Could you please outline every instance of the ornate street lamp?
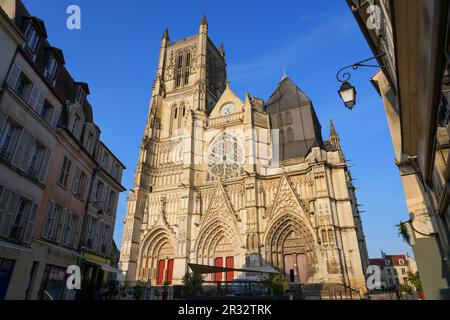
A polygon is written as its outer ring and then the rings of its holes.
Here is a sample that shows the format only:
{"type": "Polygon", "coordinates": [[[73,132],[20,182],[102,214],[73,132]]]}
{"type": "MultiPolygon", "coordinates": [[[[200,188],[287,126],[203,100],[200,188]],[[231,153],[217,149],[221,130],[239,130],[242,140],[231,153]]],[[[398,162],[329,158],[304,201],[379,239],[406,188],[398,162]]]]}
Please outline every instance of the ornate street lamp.
{"type": "Polygon", "coordinates": [[[366,64],[366,62],[380,58],[386,54],[382,53],[382,54],[376,56],[368,59],[366,59],[343,68],[338,71],[336,77],[338,81],[343,84],[338,91],[340,97],[344,104],[348,109],[352,110],[356,103],[356,97],[357,93],[355,88],[349,81],[352,75],[348,72],[343,72],[351,67],[354,71],[362,67],[383,68],[383,66],[376,65],[366,64]]]}
{"type": "Polygon", "coordinates": [[[357,93],[355,87],[348,82],[343,82],[338,92],[341,98],[345,105],[348,109],[352,110],[352,109],[356,103],[356,97],[357,93]]]}

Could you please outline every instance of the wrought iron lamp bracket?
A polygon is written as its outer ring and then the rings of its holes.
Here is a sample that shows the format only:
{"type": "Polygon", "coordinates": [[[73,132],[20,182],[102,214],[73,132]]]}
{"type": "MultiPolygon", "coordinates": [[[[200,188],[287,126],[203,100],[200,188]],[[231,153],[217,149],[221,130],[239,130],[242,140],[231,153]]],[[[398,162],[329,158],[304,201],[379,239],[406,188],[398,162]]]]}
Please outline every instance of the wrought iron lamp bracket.
{"type": "Polygon", "coordinates": [[[362,67],[383,68],[384,66],[369,64],[366,63],[368,62],[382,57],[386,54],[384,53],[381,54],[364,60],[363,60],[342,68],[338,71],[336,77],[338,81],[342,83],[347,82],[350,80],[351,76],[350,72],[343,72],[346,70],[352,68],[350,69],[356,70],[362,67]]]}

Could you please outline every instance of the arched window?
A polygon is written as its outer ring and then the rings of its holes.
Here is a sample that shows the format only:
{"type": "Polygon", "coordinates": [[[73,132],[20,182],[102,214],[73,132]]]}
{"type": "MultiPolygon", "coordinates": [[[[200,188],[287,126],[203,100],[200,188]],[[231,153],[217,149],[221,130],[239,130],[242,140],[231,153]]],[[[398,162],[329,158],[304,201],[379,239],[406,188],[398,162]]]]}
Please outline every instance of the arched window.
{"type": "Polygon", "coordinates": [[[322,244],[328,243],[327,235],[326,230],[322,230],[321,232],[322,244]]]}
{"type": "Polygon", "coordinates": [[[334,243],[334,236],[333,231],[334,230],[330,229],[328,231],[328,238],[330,243],[334,243]]]}
{"type": "Polygon", "coordinates": [[[285,124],[288,125],[292,125],[293,123],[293,121],[291,113],[288,111],[285,115],[285,124]]]}
{"type": "Polygon", "coordinates": [[[252,249],[256,249],[257,247],[257,237],[255,233],[252,237],[252,249]]]}
{"type": "Polygon", "coordinates": [[[182,51],[178,53],[176,57],[175,74],[175,86],[178,87],[188,84],[189,80],[191,63],[191,52],[188,50],[184,51],[182,51]]]}
{"type": "Polygon", "coordinates": [[[282,129],[280,130],[279,131],[279,139],[280,145],[283,145],[285,143],[285,139],[284,130],[282,129]]]}
{"type": "Polygon", "coordinates": [[[290,126],[287,130],[287,142],[293,142],[295,140],[294,131],[290,126]]]}
{"type": "Polygon", "coordinates": [[[182,67],[183,69],[183,52],[179,52],[177,56],[176,61],[175,80],[175,84],[177,88],[178,87],[181,85],[181,82],[183,74],[182,71],[183,73],[182,67]]]}
{"type": "Polygon", "coordinates": [[[187,51],[186,56],[185,64],[184,69],[184,83],[185,85],[188,84],[189,80],[190,70],[190,51],[187,51]]]}
{"type": "Polygon", "coordinates": [[[278,115],[278,125],[279,127],[283,126],[283,117],[281,113],[278,115]]]}

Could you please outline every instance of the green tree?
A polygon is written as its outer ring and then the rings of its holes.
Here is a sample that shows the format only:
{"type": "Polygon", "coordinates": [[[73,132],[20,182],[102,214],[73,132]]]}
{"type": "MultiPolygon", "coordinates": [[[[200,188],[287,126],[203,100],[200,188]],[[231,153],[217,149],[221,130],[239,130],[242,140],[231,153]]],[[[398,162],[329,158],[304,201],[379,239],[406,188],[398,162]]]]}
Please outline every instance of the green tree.
{"type": "Polygon", "coordinates": [[[414,273],[410,272],[408,272],[408,276],[407,278],[409,282],[410,283],[415,287],[417,291],[423,292],[423,288],[422,286],[420,277],[419,272],[414,273]]]}
{"type": "Polygon", "coordinates": [[[203,286],[202,288],[203,279],[202,275],[197,273],[186,273],[183,278],[182,280],[185,287],[186,292],[186,296],[190,297],[202,292],[203,292],[203,286]]]}
{"type": "Polygon", "coordinates": [[[145,288],[146,284],[144,281],[137,281],[134,287],[134,292],[135,298],[136,300],[140,300],[143,292],[145,288]]]}
{"type": "Polygon", "coordinates": [[[281,274],[270,274],[267,278],[263,280],[263,284],[265,285],[269,292],[269,294],[273,294],[274,297],[279,298],[287,291],[289,287],[287,279],[281,274]]]}

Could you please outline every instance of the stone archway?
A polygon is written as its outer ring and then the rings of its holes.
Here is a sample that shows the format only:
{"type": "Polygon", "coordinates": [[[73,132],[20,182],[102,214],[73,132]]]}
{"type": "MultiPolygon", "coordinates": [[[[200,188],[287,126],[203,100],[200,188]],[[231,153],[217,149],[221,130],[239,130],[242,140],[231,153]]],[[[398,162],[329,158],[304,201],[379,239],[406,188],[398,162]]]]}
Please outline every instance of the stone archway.
{"type": "Polygon", "coordinates": [[[141,248],[138,261],[138,271],[137,278],[144,281],[151,279],[153,284],[162,285],[166,282],[172,284],[175,253],[175,243],[170,232],[164,228],[160,227],[150,231],[144,239],[141,248]]]}
{"type": "MultiPolygon", "coordinates": [[[[235,268],[238,261],[237,258],[240,254],[241,245],[238,237],[228,223],[220,219],[214,219],[207,224],[200,232],[195,245],[196,261],[199,264],[211,265],[223,267],[235,268]]],[[[219,281],[231,281],[235,276],[233,272],[228,272],[225,274],[218,274],[212,275],[210,280],[219,281]]]]}
{"type": "Polygon", "coordinates": [[[314,249],[316,243],[313,232],[302,219],[295,215],[287,213],[281,215],[269,225],[265,240],[265,253],[267,261],[274,267],[283,272],[290,282],[296,282],[307,283],[309,278],[313,275],[311,266],[316,262],[316,257],[314,249]]]}

